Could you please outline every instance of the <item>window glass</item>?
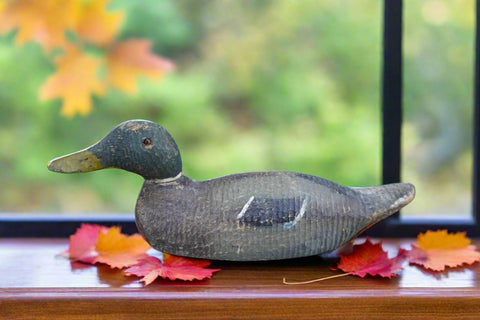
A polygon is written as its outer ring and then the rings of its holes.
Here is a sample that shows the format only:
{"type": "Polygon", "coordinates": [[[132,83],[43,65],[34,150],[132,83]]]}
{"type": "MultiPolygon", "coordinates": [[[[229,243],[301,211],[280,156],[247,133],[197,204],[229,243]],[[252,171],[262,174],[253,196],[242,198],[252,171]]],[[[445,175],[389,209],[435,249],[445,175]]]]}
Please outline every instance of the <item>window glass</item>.
{"type": "MultiPolygon", "coordinates": [[[[124,11],[125,16],[116,38],[118,42],[136,38],[147,39],[152,42],[152,51],[175,62],[176,70],[166,75],[159,82],[140,77],[136,94],[132,95],[118,89],[107,89],[104,95],[93,95],[93,112],[66,118],[60,114],[61,100],[47,101],[39,99],[39,91],[56,69],[53,58],[62,56],[62,50],[46,53],[37,43],[29,42],[19,46],[14,31],[0,37],[0,204],[0,212],[57,212],[62,213],[133,212],[136,198],[143,182],[142,178],[126,172],[112,169],[84,174],[62,175],[49,172],[44,165],[52,158],[79,150],[99,140],[116,125],[125,120],[143,118],[162,124],[172,134],[181,150],[185,175],[198,180],[247,171],[278,170],[296,171],[323,177],[345,185],[359,186],[380,184],[381,126],[380,122],[381,0],[306,1],[275,0],[267,1],[127,1],[111,1],[108,10],[112,12],[124,11]]],[[[92,44],[84,50],[99,59],[103,59],[104,47],[92,44]]],[[[78,34],[67,32],[68,41],[77,41],[78,34]]]]}
{"type": "Polygon", "coordinates": [[[403,155],[402,179],[414,183],[418,189],[415,201],[401,212],[403,217],[448,218],[471,218],[473,103],[474,42],[474,0],[443,1],[439,0],[419,1],[405,1],[404,27],[404,121],[402,141],[403,155]]]}

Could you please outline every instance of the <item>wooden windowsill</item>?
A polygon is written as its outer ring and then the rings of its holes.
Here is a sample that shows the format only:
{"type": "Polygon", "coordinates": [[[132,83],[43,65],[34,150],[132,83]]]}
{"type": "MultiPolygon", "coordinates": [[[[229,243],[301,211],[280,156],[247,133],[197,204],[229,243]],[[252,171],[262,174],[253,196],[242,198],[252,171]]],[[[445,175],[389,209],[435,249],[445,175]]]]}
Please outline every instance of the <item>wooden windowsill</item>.
{"type": "MultiPolygon", "coordinates": [[[[283,277],[290,281],[298,281],[331,276],[340,272],[330,270],[336,260],[323,260],[317,257],[287,261],[258,263],[233,263],[217,262],[213,266],[223,269],[208,280],[193,282],[158,280],[150,286],[144,287],[133,277],[125,277],[120,270],[112,270],[104,266],[88,266],[71,262],[57,255],[67,248],[68,239],[0,239],[0,319],[192,319],[310,319],[321,318],[392,319],[465,318],[478,319],[480,312],[480,268],[477,264],[469,268],[452,270],[438,274],[431,274],[416,267],[405,264],[405,268],[398,277],[390,279],[367,277],[363,279],[351,275],[307,285],[285,285],[281,282],[283,277]]],[[[392,251],[400,246],[408,247],[410,240],[383,240],[385,248],[392,251]]]]}

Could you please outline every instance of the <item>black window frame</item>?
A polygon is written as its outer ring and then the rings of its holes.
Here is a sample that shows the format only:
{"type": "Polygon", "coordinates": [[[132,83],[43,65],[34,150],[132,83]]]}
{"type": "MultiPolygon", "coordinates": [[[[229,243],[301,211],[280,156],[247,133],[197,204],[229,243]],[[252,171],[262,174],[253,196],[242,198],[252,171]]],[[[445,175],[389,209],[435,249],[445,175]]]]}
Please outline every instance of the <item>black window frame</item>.
{"type": "MultiPolygon", "coordinates": [[[[402,50],[403,36],[403,0],[384,0],[383,17],[382,114],[382,184],[393,183],[401,181],[401,152],[403,96],[403,73],[402,62],[403,54],[402,50]]],[[[480,228],[480,105],[480,0],[476,0],[475,17],[475,61],[473,106],[474,110],[473,164],[472,213],[471,219],[447,220],[438,219],[433,220],[401,219],[398,213],[375,226],[367,231],[366,235],[381,237],[415,237],[418,233],[431,229],[447,229],[451,231],[466,231],[469,236],[480,236],[480,228]]],[[[135,223],[133,216],[101,215],[94,217],[82,217],[38,215],[1,214],[0,219],[0,237],[66,237],[74,233],[81,223],[92,223],[106,225],[119,225],[127,233],[138,232],[135,223]]]]}
{"type": "MultiPolygon", "coordinates": [[[[403,69],[402,62],[403,54],[402,50],[403,38],[403,0],[384,0],[383,56],[382,95],[382,125],[383,131],[382,136],[382,184],[393,183],[401,181],[402,148],[401,148],[403,113],[403,69]]],[[[470,219],[415,219],[401,218],[398,212],[368,231],[369,235],[384,237],[415,237],[420,232],[424,232],[428,230],[445,229],[453,232],[466,231],[469,236],[480,236],[480,209],[479,205],[480,191],[480,83],[480,0],[476,0],[475,7],[475,40],[474,48],[475,52],[474,88],[473,104],[474,110],[473,124],[474,128],[473,147],[472,200],[472,213],[470,219]]]]}

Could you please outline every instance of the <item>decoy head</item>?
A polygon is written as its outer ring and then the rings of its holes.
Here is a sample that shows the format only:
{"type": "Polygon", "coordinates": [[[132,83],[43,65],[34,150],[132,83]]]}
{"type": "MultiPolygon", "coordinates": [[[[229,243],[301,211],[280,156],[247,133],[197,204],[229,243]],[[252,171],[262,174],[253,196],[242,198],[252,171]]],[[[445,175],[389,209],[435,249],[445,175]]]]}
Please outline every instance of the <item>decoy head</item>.
{"type": "Polygon", "coordinates": [[[142,120],[129,120],[118,125],[110,133],[97,143],[83,150],[51,160],[48,164],[48,169],[55,172],[68,173],[88,172],[108,168],[120,168],[140,175],[147,179],[162,179],[174,177],[182,172],[182,164],[180,154],[177,145],[169,133],[161,126],[150,121],[142,120]]]}

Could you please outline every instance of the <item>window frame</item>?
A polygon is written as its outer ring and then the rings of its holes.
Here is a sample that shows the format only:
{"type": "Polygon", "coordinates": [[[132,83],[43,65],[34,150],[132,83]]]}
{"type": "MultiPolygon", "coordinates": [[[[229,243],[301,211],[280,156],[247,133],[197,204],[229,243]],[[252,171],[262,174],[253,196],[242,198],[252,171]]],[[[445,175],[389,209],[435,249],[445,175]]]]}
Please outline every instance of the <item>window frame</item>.
{"type": "MultiPolygon", "coordinates": [[[[403,22],[403,0],[384,0],[383,19],[382,112],[382,184],[401,182],[401,150],[403,97],[403,68],[402,64],[403,54],[402,50],[403,22]]],[[[414,237],[419,233],[431,229],[447,229],[451,231],[466,231],[469,236],[480,236],[480,230],[480,134],[480,0],[476,0],[475,18],[475,47],[474,108],[473,170],[472,211],[471,219],[445,220],[404,219],[398,213],[378,224],[367,231],[366,235],[381,237],[414,237]]],[[[100,214],[94,217],[40,215],[0,214],[0,237],[66,237],[74,233],[81,223],[92,223],[106,225],[119,225],[126,233],[133,233],[137,230],[133,216],[109,215],[100,214]]]]}
{"type": "MultiPolygon", "coordinates": [[[[382,109],[383,113],[382,122],[383,134],[382,147],[382,184],[401,182],[401,174],[402,154],[401,145],[403,114],[403,68],[402,63],[403,53],[402,49],[403,39],[403,0],[384,0],[383,56],[382,95],[382,109]]],[[[470,219],[423,219],[401,218],[399,212],[380,223],[367,232],[371,235],[383,237],[415,237],[420,232],[438,229],[447,229],[452,232],[465,231],[471,236],[480,236],[480,209],[479,205],[480,193],[480,76],[480,0],[475,1],[475,41],[474,48],[475,52],[474,91],[473,103],[474,109],[473,165],[472,182],[472,214],[470,219]]]]}

